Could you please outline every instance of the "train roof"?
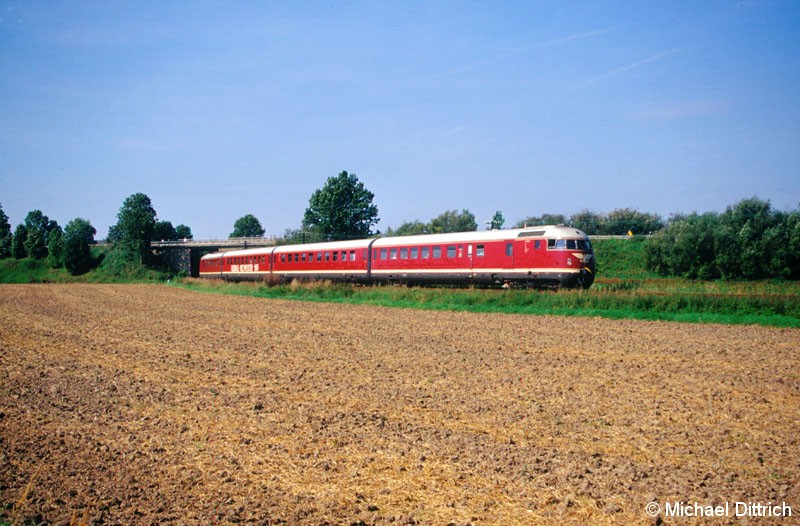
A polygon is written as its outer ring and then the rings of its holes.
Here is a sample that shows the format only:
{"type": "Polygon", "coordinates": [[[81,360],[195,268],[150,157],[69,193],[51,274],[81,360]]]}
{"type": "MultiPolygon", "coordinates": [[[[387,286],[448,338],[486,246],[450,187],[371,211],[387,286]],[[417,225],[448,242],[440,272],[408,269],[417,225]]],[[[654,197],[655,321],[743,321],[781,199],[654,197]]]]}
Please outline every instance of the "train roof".
{"type": "Polygon", "coordinates": [[[273,254],[328,250],[338,250],[367,249],[371,243],[373,247],[385,247],[407,245],[424,244],[465,243],[473,242],[507,240],[518,238],[535,238],[588,239],[587,235],[579,229],[562,225],[547,225],[515,229],[476,231],[453,233],[400,236],[302,244],[288,245],[235,250],[210,254],[202,257],[211,259],[224,256],[231,257],[264,254],[273,254]]]}
{"type": "Polygon", "coordinates": [[[345,241],[338,241],[311,243],[296,245],[284,245],[275,248],[275,253],[295,252],[300,251],[338,250],[350,249],[367,248],[374,238],[368,239],[360,239],[345,241]]]}
{"type": "Polygon", "coordinates": [[[517,229],[493,230],[438,234],[428,234],[408,236],[384,237],[376,240],[372,247],[392,246],[397,245],[437,243],[459,243],[506,240],[521,237],[542,237],[565,238],[576,238],[585,239],[589,236],[580,230],[562,225],[547,225],[517,229]]]}

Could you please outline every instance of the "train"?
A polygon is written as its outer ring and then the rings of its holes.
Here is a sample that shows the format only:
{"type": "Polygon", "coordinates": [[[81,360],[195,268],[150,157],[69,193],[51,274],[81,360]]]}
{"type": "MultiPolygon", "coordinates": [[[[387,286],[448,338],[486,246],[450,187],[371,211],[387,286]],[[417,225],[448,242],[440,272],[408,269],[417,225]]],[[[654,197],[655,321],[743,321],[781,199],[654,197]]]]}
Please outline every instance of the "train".
{"type": "Polygon", "coordinates": [[[402,283],[412,285],[437,285],[557,288],[590,288],[595,278],[596,265],[591,240],[582,230],[562,225],[549,225],[524,228],[362,239],[234,250],[207,254],[200,259],[199,277],[237,281],[246,280],[281,281],[302,280],[321,280],[367,284],[388,283],[402,283]]]}

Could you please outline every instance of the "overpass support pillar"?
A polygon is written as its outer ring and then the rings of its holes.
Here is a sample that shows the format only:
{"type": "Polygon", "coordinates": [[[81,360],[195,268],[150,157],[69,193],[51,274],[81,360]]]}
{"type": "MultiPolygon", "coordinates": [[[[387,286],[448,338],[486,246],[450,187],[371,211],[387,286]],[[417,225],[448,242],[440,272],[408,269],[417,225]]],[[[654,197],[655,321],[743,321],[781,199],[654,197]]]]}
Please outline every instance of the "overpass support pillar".
{"type": "Polygon", "coordinates": [[[197,271],[193,267],[193,256],[191,248],[175,247],[177,248],[161,249],[160,254],[161,258],[164,263],[177,272],[183,271],[187,276],[196,275],[197,271]]]}

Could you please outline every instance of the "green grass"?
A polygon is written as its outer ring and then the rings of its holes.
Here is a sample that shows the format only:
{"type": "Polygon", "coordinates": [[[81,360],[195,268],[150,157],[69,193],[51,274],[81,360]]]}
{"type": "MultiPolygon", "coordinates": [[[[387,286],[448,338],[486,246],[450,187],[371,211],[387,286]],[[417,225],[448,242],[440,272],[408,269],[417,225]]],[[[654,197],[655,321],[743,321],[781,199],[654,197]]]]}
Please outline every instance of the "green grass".
{"type": "Polygon", "coordinates": [[[641,236],[635,236],[627,239],[599,239],[591,241],[595,251],[598,276],[611,277],[618,279],[644,279],[657,277],[657,275],[647,270],[645,263],[645,248],[646,238],[641,236]]]}
{"type": "Polygon", "coordinates": [[[0,283],[123,283],[162,282],[172,277],[172,273],[163,269],[154,269],[125,261],[119,254],[105,247],[94,246],[92,250],[92,256],[96,267],[86,273],[74,276],[64,269],[53,269],[48,266],[46,260],[23,259],[19,260],[11,258],[0,260],[0,283]]]}
{"type": "Polygon", "coordinates": [[[70,281],[70,275],[65,269],[53,269],[49,268],[44,260],[40,260],[24,259],[20,260],[12,259],[4,259],[0,261],[0,283],[35,283],[58,282],[66,282],[70,281]]]}
{"type": "Polygon", "coordinates": [[[720,294],[652,293],[608,292],[600,290],[550,292],[530,290],[455,289],[394,286],[365,287],[341,284],[321,283],[293,283],[285,285],[268,285],[253,283],[229,283],[199,280],[178,280],[177,285],[194,290],[270,298],[341,303],[417,309],[519,314],[579,316],[597,316],[616,319],[630,318],[634,319],[733,324],[755,324],[785,327],[800,327],[800,294],[792,297],[770,295],[746,296],[720,294]]]}

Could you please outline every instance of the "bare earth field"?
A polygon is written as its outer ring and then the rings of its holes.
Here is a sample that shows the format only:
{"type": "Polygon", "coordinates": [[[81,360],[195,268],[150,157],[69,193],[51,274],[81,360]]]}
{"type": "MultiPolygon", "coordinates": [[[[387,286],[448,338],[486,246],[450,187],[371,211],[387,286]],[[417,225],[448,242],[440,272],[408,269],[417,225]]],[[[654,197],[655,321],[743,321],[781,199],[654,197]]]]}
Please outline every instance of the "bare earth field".
{"type": "Polygon", "coordinates": [[[5,518],[60,524],[84,516],[93,524],[229,524],[662,524],[790,524],[800,517],[800,331],[790,329],[420,311],[268,300],[197,293],[161,285],[8,285],[0,287],[0,501],[5,518]],[[739,501],[791,505],[793,518],[672,518],[664,515],[664,503],[722,505],[739,501]],[[658,518],[649,517],[644,508],[653,501],[663,508],[658,518]]]}

